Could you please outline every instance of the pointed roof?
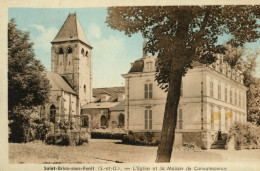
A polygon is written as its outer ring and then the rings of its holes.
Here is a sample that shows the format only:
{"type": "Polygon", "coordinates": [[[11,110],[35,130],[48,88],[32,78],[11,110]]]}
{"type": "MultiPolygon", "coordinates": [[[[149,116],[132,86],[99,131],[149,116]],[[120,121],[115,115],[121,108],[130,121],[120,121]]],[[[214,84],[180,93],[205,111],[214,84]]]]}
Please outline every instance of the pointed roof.
{"type": "Polygon", "coordinates": [[[51,43],[60,42],[75,40],[79,40],[84,43],[91,47],[90,43],[89,43],[85,34],[77,18],[76,13],[72,14],[69,14],[66,20],[63,25],[54,39],[51,43]]]}

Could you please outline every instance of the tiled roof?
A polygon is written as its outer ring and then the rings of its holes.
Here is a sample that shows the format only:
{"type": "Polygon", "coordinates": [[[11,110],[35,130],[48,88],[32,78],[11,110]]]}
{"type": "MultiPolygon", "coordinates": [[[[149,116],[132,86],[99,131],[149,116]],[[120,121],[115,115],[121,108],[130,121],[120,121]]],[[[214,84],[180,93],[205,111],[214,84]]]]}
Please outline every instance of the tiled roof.
{"type": "Polygon", "coordinates": [[[110,96],[107,102],[113,102],[117,100],[118,96],[118,94],[116,93],[121,92],[119,93],[125,92],[125,87],[112,87],[108,88],[94,88],[93,91],[93,95],[96,97],[95,102],[99,101],[101,98],[101,94],[105,92],[110,95],[110,96]]]}
{"type": "MultiPolygon", "coordinates": [[[[149,59],[148,60],[150,59],[148,58],[143,58],[136,60],[133,64],[129,72],[127,73],[142,72],[144,71],[144,64],[145,60],[149,59]]],[[[194,67],[198,66],[202,66],[204,64],[201,64],[201,63],[197,61],[193,61],[192,66],[194,67]]],[[[157,58],[153,56],[154,57],[149,57],[152,58],[157,58]]]]}
{"type": "Polygon", "coordinates": [[[136,72],[142,72],[144,67],[144,63],[143,59],[138,59],[140,60],[135,61],[130,70],[129,73],[136,72]]]}
{"type": "Polygon", "coordinates": [[[110,108],[111,111],[121,111],[125,110],[125,101],[123,101],[121,102],[115,106],[110,108]]]}
{"type": "Polygon", "coordinates": [[[91,46],[88,41],[84,32],[77,18],[76,13],[72,14],[69,14],[66,20],[56,36],[52,42],[52,43],[57,42],[69,41],[74,40],[79,40],[83,42],[91,47],[91,46]]]}
{"type": "Polygon", "coordinates": [[[51,90],[54,91],[65,91],[73,94],[77,94],[75,92],[63,78],[59,74],[52,72],[47,71],[46,73],[47,77],[49,80],[52,87],[51,90]]]}
{"type": "Polygon", "coordinates": [[[103,102],[99,103],[89,103],[83,106],[82,105],[82,109],[86,109],[86,108],[90,109],[94,109],[94,108],[98,109],[97,108],[99,109],[106,108],[108,109],[113,107],[119,104],[121,102],[103,102]]]}

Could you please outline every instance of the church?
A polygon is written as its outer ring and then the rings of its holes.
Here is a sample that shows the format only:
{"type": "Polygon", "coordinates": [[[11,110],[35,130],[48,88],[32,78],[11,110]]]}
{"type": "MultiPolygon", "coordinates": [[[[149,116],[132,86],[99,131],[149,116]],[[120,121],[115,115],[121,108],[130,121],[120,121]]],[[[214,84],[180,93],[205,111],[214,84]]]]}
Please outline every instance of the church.
{"type": "Polygon", "coordinates": [[[60,119],[63,118],[70,121],[79,123],[80,119],[81,107],[86,104],[91,102],[92,94],[92,73],[91,62],[92,54],[91,56],[92,47],[88,41],[86,36],[80,24],[75,13],[75,14],[69,14],[66,20],[59,31],[55,38],[51,42],[52,46],[51,51],[51,72],[46,72],[48,78],[52,87],[51,92],[50,103],[46,104],[43,108],[41,114],[50,118],[50,122],[59,122],[60,119]]]}
{"type": "MultiPolygon", "coordinates": [[[[147,132],[154,132],[156,137],[159,139],[162,126],[166,97],[166,93],[160,89],[156,81],[154,81],[157,56],[149,56],[144,52],[141,58],[132,63],[128,73],[122,74],[125,79],[125,87],[115,87],[92,89],[92,48],[77,18],[76,14],[69,14],[65,22],[52,42],[51,57],[51,72],[47,72],[47,76],[52,86],[50,103],[46,104],[43,108],[41,115],[47,116],[51,122],[59,122],[61,118],[72,121],[89,131],[122,132],[127,133],[130,131],[137,135],[143,135],[147,132]]],[[[224,61],[222,55],[216,55],[218,59],[215,63],[207,66],[198,62],[194,62],[192,67],[182,79],[181,92],[175,138],[175,145],[179,145],[185,143],[192,143],[204,148],[209,149],[216,139],[218,131],[227,133],[231,125],[235,122],[246,122],[247,115],[246,104],[246,93],[247,89],[243,83],[243,75],[238,71],[233,69],[224,61]]]]}

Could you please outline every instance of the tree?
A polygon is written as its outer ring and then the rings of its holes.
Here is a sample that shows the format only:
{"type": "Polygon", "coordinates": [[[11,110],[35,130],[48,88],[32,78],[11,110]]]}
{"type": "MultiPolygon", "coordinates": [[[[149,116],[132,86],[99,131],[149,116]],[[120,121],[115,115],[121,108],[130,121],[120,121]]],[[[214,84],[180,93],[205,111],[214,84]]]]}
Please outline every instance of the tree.
{"type": "Polygon", "coordinates": [[[256,52],[245,53],[245,49],[241,49],[235,48],[229,45],[228,47],[227,45],[227,49],[224,56],[224,60],[228,62],[232,68],[241,71],[244,77],[244,85],[248,88],[247,95],[247,119],[248,121],[253,123],[254,124],[259,125],[260,121],[260,111],[259,106],[260,102],[259,95],[260,95],[259,80],[256,78],[254,76],[256,65],[256,59],[259,53],[258,51],[256,52]]]}
{"type": "Polygon", "coordinates": [[[22,137],[18,138],[20,136],[25,135],[26,129],[24,128],[28,128],[30,118],[30,114],[33,113],[34,108],[47,102],[49,98],[50,85],[46,75],[44,66],[39,62],[41,61],[34,59],[35,55],[33,51],[33,43],[29,42],[30,38],[28,32],[19,31],[16,27],[15,20],[12,18],[8,24],[8,114],[10,130],[10,136],[20,142],[25,141],[22,137]]]}
{"type": "Polygon", "coordinates": [[[108,10],[107,24],[113,29],[123,31],[129,36],[140,31],[147,40],[146,50],[150,53],[157,54],[158,58],[156,69],[156,74],[155,78],[162,89],[168,92],[166,102],[161,137],[161,142],[158,148],[156,162],[169,162],[171,157],[172,149],[173,144],[177,117],[177,110],[180,98],[180,91],[181,81],[188,69],[192,68],[192,61],[198,61],[204,64],[209,64],[215,61],[215,53],[224,53],[225,48],[222,44],[217,44],[219,35],[227,34],[232,36],[228,43],[235,47],[243,46],[245,42],[252,42],[259,38],[260,34],[256,29],[260,27],[256,20],[259,19],[260,11],[259,6],[154,6],[152,7],[109,7],[108,10]]]}

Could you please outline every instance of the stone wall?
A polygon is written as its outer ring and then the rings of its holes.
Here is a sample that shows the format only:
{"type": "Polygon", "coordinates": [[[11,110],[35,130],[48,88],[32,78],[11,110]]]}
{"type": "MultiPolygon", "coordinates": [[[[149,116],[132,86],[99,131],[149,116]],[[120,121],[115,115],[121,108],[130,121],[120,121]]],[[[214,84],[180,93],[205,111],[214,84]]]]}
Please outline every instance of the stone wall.
{"type": "MultiPolygon", "coordinates": [[[[109,121],[109,117],[110,118],[108,109],[100,109],[96,108],[98,109],[82,109],[82,116],[88,116],[89,118],[89,127],[92,129],[96,129],[101,127],[101,116],[103,115],[107,117],[108,121],[109,121]]],[[[107,122],[107,127],[108,125],[108,123],[110,122],[107,122]]]]}

